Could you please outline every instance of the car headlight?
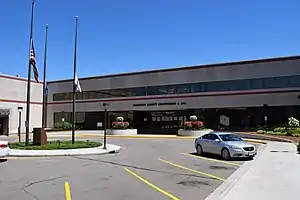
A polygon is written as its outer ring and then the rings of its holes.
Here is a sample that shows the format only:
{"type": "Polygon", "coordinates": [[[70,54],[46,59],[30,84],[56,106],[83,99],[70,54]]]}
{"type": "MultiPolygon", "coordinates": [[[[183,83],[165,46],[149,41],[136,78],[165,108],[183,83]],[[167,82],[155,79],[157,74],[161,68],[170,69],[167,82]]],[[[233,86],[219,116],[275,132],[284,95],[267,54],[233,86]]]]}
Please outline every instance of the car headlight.
{"type": "Polygon", "coordinates": [[[243,150],[239,147],[235,146],[230,146],[233,150],[237,151],[241,151],[243,150]]]}

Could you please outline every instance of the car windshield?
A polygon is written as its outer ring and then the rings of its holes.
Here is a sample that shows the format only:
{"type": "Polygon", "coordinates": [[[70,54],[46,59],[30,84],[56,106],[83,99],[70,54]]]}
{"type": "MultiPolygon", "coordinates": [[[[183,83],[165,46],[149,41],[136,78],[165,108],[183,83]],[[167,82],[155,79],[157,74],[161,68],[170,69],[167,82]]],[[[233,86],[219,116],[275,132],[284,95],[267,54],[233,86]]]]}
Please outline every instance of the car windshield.
{"type": "Polygon", "coordinates": [[[239,136],[232,134],[223,134],[218,136],[224,141],[242,141],[242,137],[241,139],[239,136]]]}

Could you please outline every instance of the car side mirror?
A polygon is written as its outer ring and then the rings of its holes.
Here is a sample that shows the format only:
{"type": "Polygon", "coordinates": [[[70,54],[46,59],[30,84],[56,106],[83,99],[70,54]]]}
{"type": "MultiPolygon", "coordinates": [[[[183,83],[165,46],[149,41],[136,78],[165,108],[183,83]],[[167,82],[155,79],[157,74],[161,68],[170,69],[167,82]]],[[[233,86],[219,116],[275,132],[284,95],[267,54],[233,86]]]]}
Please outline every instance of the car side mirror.
{"type": "Polygon", "coordinates": [[[213,141],[220,142],[220,140],[218,139],[216,139],[213,141]]]}

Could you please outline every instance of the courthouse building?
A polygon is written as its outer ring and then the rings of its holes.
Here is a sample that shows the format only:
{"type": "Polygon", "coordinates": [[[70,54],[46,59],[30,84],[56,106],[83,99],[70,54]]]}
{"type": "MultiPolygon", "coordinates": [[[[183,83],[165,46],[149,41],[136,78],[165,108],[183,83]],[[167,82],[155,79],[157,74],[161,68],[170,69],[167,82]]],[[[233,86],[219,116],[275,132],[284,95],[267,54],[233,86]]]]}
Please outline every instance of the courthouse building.
{"type": "MultiPolygon", "coordinates": [[[[300,56],[276,58],[204,65],[190,66],[177,68],[129,73],[81,78],[80,83],[83,92],[77,93],[76,108],[76,124],[84,129],[97,129],[100,123],[104,123],[104,108],[103,103],[107,103],[109,126],[118,116],[122,116],[131,123],[132,127],[138,129],[138,133],[175,133],[184,121],[188,120],[189,116],[193,114],[197,115],[208,128],[218,128],[223,123],[219,120],[224,116],[228,119],[226,125],[230,129],[246,129],[264,124],[266,119],[269,126],[285,123],[288,117],[293,116],[300,119],[300,56]]],[[[47,113],[47,128],[62,120],[71,121],[72,103],[72,79],[48,82],[47,113]]],[[[9,125],[14,131],[16,127],[15,118],[17,106],[24,106],[25,100],[26,82],[18,79],[1,78],[1,81],[6,81],[1,86],[7,94],[1,94],[3,99],[7,98],[11,100],[1,102],[2,107],[11,111],[10,116],[12,117],[9,125]],[[14,91],[10,91],[11,83],[18,85],[14,91]],[[24,93],[18,93],[21,88],[24,93]]],[[[33,98],[32,112],[40,113],[42,94],[33,98]]],[[[32,116],[32,123],[40,123],[39,114],[32,116]]],[[[39,84],[33,84],[33,92],[42,90],[39,84]]]]}

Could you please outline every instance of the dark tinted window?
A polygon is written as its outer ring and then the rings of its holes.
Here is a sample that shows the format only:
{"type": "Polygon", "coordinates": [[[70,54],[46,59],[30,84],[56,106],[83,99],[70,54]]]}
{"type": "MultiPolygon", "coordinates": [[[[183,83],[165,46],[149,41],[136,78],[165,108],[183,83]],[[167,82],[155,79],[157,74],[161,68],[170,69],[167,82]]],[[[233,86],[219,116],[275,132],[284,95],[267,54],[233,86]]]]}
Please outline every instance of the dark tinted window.
{"type": "Polygon", "coordinates": [[[269,88],[277,88],[288,87],[289,81],[288,77],[273,77],[271,78],[266,78],[263,80],[263,84],[264,88],[268,89],[269,88]]]}
{"type": "Polygon", "coordinates": [[[191,91],[191,84],[182,84],[180,85],[176,85],[177,89],[177,92],[178,94],[183,93],[190,93],[191,91]]]}
{"type": "MultiPolygon", "coordinates": [[[[180,94],[190,93],[207,92],[234,91],[239,90],[264,89],[275,88],[300,87],[300,75],[293,76],[284,76],[280,77],[260,78],[253,79],[235,80],[231,80],[221,81],[207,82],[191,83],[172,85],[153,86],[145,87],[130,88],[116,89],[107,90],[91,91],[85,91],[76,94],[76,99],[98,99],[105,98],[128,97],[136,96],[157,95],[180,94]]],[[[63,101],[72,99],[72,95],[71,91],[66,93],[57,93],[53,94],[53,101],[63,101]]]]}
{"type": "Polygon", "coordinates": [[[300,76],[293,76],[289,77],[289,86],[292,87],[300,87],[300,76]]]}
{"type": "Polygon", "coordinates": [[[206,90],[206,83],[191,83],[190,85],[190,89],[192,93],[203,92],[207,91],[206,90]]]}
{"type": "Polygon", "coordinates": [[[211,134],[211,140],[215,140],[220,138],[216,135],[214,134],[213,134],[211,134]]]}
{"type": "Polygon", "coordinates": [[[211,134],[207,134],[201,137],[204,139],[206,139],[210,140],[211,138],[211,134]]]}
{"type": "Polygon", "coordinates": [[[229,86],[230,90],[247,90],[251,89],[251,81],[249,80],[232,80],[234,81],[230,81],[230,85],[229,86]]]}
{"type": "Polygon", "coordinates": [[[263,89],[263,79],[253,79],[251,80],[250,81],[251,89],[263,89]]]}
{"type": "Polygon", "coordinates": [[[167,91],[167,87],[165,86],[149,86],[151,87],[147,87],[147,95],[161,95],[168,94],[167,91]]]}

